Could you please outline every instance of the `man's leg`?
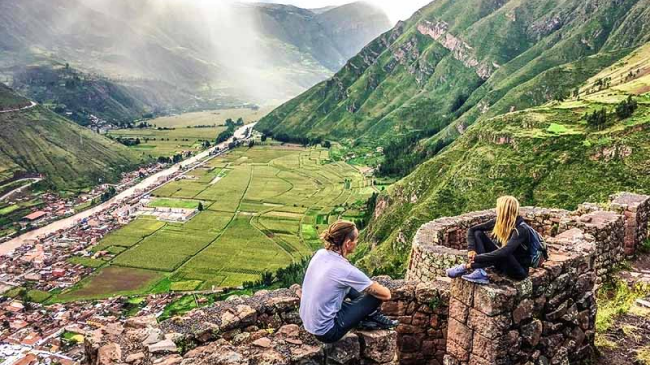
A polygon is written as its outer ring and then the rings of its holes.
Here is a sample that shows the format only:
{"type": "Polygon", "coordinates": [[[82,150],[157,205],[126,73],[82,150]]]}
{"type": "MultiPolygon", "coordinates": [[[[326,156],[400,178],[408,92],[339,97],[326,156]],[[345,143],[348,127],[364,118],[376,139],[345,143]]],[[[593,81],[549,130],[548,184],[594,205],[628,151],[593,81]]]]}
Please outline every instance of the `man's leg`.
{"type": "Polygon", "coordinates": [[[336,330],[328,337],[326,342],[335,342],[339,340],[352,329],[359,325],[363,320],[378,309],[381,304],[381,301],[373,296],[366,294],[361,294],[359,297],[348,302],[344,301],[341,308],[335,319],[335,326],[336,330]]]}

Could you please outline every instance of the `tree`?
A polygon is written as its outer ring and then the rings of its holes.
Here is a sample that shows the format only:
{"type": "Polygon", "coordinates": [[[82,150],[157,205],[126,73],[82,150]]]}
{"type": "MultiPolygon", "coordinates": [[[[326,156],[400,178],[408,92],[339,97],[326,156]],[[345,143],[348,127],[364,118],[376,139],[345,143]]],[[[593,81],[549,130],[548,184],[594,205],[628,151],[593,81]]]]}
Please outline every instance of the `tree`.
{"type": "Polygon", "coordinates": [[[262,142],[265,142],[267,139],[268,138],[266,134],[262,134],[261,139],[262,142]]]}
{"type": "Polygon", "coordinates": [[[331,146],[331,142],[326,140],[327,141],[324,141],[322,145],[323,147],[328,149],[331,148],[332,144],[331,146]]]}
{"type": "Polygon", "coordinates": [[[204,210],[204,206],[203,206],[202,202],[199,202],[198,206],[197,208],[199,212],[204,210]]]}
{"type": "Polygon", "coordinates": [[[632,116],[635,111],[638,107],[636,100],[630,95],[628,98],[617,105],[615,112],[617,116],[620,120],[628,118],[632,116]]]}
{"type": "Polygon", "coordinates": [[[589,126],[597,129],[600,130],[606,125],[607,121],[607,110],[604,108],[600,109],[602,110],[597,110],[591,113],[586,115],[587,123],[589,126]]]}

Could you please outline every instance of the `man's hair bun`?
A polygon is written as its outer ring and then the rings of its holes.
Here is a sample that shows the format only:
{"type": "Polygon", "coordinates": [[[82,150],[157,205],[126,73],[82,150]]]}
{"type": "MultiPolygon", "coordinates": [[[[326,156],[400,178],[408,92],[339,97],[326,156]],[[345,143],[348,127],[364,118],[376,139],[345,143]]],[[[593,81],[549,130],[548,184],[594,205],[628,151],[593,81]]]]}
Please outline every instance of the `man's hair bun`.
{"type": "Polygon", "coordinates": [[[320,235],[321,239],[327,243],[326,247],[329,249],[334,248],[340,248],[344,244],[347,239],[351,240],[356,239],[356,226],[354,223],[345,221],[339,221],[327,227],[329,228],[320,235]]]}

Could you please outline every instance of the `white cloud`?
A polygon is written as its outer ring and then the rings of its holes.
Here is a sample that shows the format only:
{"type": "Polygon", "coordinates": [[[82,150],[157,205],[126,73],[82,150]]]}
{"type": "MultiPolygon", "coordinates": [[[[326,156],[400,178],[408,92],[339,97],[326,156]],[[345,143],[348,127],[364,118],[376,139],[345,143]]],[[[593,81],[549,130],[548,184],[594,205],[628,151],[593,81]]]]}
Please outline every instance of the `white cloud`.
{"type": "MultiPolygon", "coordinates": [[[[376,5],[385,10],[393,22],[397,22],[399,20],[404,20],[408,18],[416,11],[433,0],[365,0],[365,1],[376,5]]],[[[266,0],[262,2],[290,4],[304,8],[318,8],[333,5],[341,5],[352,2],[351,0],[276,0],[266,0]]],[[[242,0],[248,2],[256,2],[256,0],[242,0]]]]}

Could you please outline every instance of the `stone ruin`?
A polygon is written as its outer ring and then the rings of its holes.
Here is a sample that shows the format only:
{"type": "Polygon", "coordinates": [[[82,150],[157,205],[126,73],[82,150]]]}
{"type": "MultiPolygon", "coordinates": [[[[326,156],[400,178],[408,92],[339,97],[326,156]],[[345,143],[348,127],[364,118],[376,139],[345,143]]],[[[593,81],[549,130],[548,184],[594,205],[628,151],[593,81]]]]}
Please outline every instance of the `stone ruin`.
{"type": "Polygon", "coordinates": [[[97,330],[85,338],[86,364],[185,365],[213,364],[218,365],[399,364],[403,365],[572,364],[587,363],[593,356],[596,312],[595,289],[625,257],[634,255],[639,244],[648,238],[649,196],[624,193],[612,197],[608,205],[584,204],[574,211],[538,208],[522,208],[521,213],[528,223],[545,237],[551,250],[550,259],[523,281],[514,281],[490,272],[491,284],[482,286],[463,281],[444,278],[444,269],[465,260],[466,233],[469,227],[493,218],[494,211],[482,211],[451,218],[442,218],[423,225],[415,236],[406,280],[393,280],[387,277],[374,278],[391,289],[394,298],[382,305],[383,312],[401,323],[394,331],[354,331],[334,345],[323,345],[301,327],[298,311],[300,296],[300,286],[274,291],[261,291],[250,297],[236,297],[158,323],[154,317],[133,318],[97,330]]]}

